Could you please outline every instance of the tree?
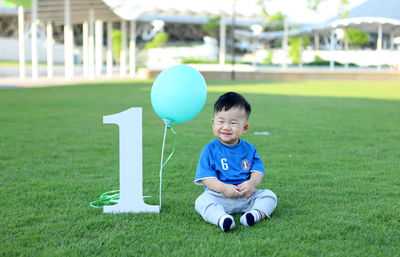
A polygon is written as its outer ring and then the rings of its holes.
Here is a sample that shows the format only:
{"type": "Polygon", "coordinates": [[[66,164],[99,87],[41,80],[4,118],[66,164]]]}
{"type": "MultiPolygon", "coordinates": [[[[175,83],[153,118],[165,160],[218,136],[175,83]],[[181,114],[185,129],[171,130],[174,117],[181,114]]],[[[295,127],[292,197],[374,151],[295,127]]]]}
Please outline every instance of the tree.
{"type": "Polygon", "coordinates": [[[112,42],[113,56],[117,59],[119,59],[121,50],[121,34],[122,34],[120,30],[115,29],[113,30],[112,31],[112,42]]]}
{"type": "Polygon", "coordinates": [[[32,1],[30,0],[3,0],[3,6],[14,7],[22,6],[26,8],[30,8],[32,5],[32,1]]]}
{"type": "Polygon", "coordinates": [[[150,42],[146,43],[145,48],[148,49],[159,47],[159,46],[168,41],[168,34],[164,32],[158,32],[156,35],[150,42]]]}
{"type": "Polygon", "coordinates": [[[298,37],[294,38],[290,38],[289,41],[289,51],[288,55],[292,58],[292,63],[294,64],[298,64],[300,60],[300,56],[301,48],[305,48],[309,43],[309,38],[307,37],[298,37]]]}
{"type": "Polygon", "coordinates": [[[274,14],[269,16],[268,21],[269,23],[273,23],[275,22],[279,24],[273,29],[279,31],[284,29],[284,25],[285,15],[284,15],[280,12],[278,12],[274,14]]]}
{"type": "Polygon", "coordinates": [[[307,8],[308,8],[315,11],[315,9],[316,11],[318,7],[321,2],[326,1],[324,0],[307,0],[307,8]]]}
{"type": "MultiPolygon", "coordinates": [[[[270,0],[258,0],[257,3],[257,4],[260,8],[261,9],[260,18],[261,20],[268,21],[270,15],[269,14],[266,8],[266,6],[265,2],[270,0]]],[[[264,25],[263,28],[264,30],[264,25]]]]}
{"type": "Polygon", "coordinates": [[[339,8],[338,13],[339,17],[343,18],[347,18],[349,14],[349,11],[347,7],[348,7],[349,1],[347,0],[341,0],[339,6],[339,8]]]}
{"type": "MultiPolygon", "coordinates": [[[[258,0],[256,4],[260,7],[261,11],[259,18],[263,21],[267,22],[268,23],[274,23],[274,22],[278,24],[272,29],[275,30],[283,30],[284,26],[283,25],[285,17],[285,15],[280,12],[278,12],[274,14],[270,14],[267,10],[267,3],[265,3],[271,0],[258,0]]],[[[263,28],[264,31],[266,26],[265,24],[262,24],[263,28]]]]}
{"type": "MultiPolygon", "coordinates": [[[[338,13],[339,17],[343,18],[347,18],[349,13],[349,10],[347,9],[349,2],[349,0],[340,0],[338,13]]],[[[327,0],[307,0],[307,8],[308,8],[315,11],[317,10],[320,4],[321,3],[327,0]]]]}
{"type": "Polygon", "coordinates": [[[221,19],[221,15],[217,15],[210,19],[209,20],[209,21],[201,26],[201,29],[205,31],[209,36],[214,38],[218,38],[219,34],[219,23],[221,19]]]}
{"type": "Polygon", "coordinates": [[[357,29],[349,29],[345,31],[345,37],[346,35],[349,39],[349,43],[354,47],[357,46],[361,46],[369,42],[370,41],[369,34],[361,30],[357,29]]]}

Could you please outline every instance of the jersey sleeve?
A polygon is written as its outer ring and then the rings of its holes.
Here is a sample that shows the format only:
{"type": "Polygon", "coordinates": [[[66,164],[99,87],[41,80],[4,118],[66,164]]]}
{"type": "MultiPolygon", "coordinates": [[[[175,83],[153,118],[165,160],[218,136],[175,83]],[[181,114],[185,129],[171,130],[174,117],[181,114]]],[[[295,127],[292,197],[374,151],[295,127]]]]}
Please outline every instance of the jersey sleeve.
{"type": "Polygon", "coordinates": [[[250,172],[259,172],[263,174],[265,174],[265,170],[261,159],[257,152],[257,150],[254,154],[253,161],[250,172]]]}
{"type": "Polygon", "coordinates": [[[216,171],[214,170],[215,166],[212,162],[211,153],[210,149],[207,145],[202,151],[198,164],[194,181],[195,184],[199,185],[203,185],[200,180],[207,178],[215,177],[216,178],[218,177],[216,171]]]}

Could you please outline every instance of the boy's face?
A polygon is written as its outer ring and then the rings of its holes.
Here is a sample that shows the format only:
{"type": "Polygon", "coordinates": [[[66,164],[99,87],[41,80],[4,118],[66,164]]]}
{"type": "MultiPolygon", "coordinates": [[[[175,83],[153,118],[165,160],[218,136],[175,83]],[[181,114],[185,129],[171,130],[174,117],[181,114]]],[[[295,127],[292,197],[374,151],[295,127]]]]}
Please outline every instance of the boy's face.
{"type": "Polygon", "coordinates": [[[224,144],[229,145],[234,145],[238,143],[240,138],[242,134],[246,133],[249,127],[247,120],[246,114],[244,109],[236,107],[233,107],[227,111],[223,110],[214,114],[212,121],[212,126],[214,135],[218,138],[218,140],[224,144]]]}

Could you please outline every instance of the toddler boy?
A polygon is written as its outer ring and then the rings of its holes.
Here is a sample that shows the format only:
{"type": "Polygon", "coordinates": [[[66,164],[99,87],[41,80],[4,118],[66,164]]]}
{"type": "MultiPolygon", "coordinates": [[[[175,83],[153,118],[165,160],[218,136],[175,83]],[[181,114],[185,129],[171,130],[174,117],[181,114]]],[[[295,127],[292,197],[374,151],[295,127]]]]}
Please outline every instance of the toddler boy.
{"type": "Polygon", "coordinates": [[[265,172],[262,162],[254,146],[240,138],[249,128],[248,120],[251,110],[251,106],[239,93],[229,92],[219,97],[214,106],[214,112],[212,122],[212,128],[216,139],[205,146],[202,151],[199,161],[194,182],[199,185],[205,185],[205,190],[197,199],[195,203],[195,209],[206,221],[218,226],[225,232],[232,230],[235,226],[234,218],[229,214],[244,212],[239,221],[247,227],[253,226],[256,222],[269,217],[277,206],[277,197],[273,192],[267,189],[261,190],[254,190],[260,184],[265,172]]]}

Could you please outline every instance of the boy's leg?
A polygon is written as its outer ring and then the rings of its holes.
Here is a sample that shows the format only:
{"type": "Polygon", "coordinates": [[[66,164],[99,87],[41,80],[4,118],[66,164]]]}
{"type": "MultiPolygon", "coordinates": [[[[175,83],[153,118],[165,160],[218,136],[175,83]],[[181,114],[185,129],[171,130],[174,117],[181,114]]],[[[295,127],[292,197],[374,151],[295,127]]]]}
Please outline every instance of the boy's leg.
{"type": "Polygon", "coordinates": [[[232,216],[226,213],[224,208],[211,193],[207,190],[196,199],[195,206],[196,211],[202,216],[204,220],[222,228],[225,232],[230,230],[234,228],[235,224],[232,216]]]}
{"type": "Polygon", "coordinates": [[[252,226],[257,222],[267,217],[270,218],[270,216],[276,207],[277,205],[277,198],[275,194],[270,190],[267,189],[263,190],[256,190],[251,197],[251,202],[253,203],[249,205],[245,213],[240,220],[243,225],[248,226],[252,226]]]}
{"type": "Polygon", "coordinates": [[[275,194],[271,190],[265,189],[263,190],[257,190],[254,197],[254,203],[252,209],[256,209],[260,211],[268,218],[270,218],[270,216],[275,209],[277,205],[277,198],[275,194]]]}

